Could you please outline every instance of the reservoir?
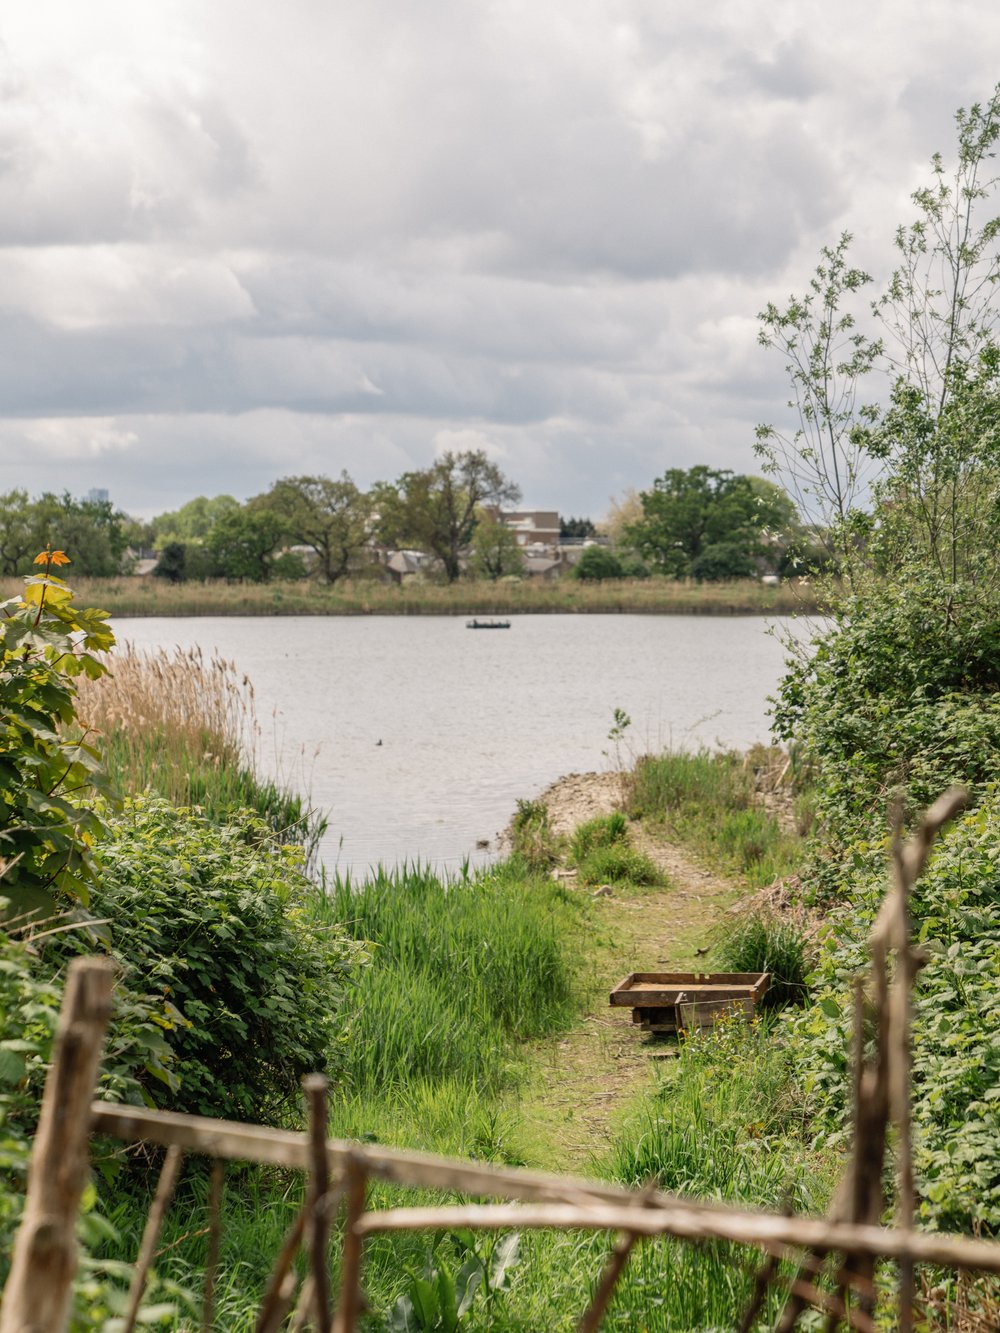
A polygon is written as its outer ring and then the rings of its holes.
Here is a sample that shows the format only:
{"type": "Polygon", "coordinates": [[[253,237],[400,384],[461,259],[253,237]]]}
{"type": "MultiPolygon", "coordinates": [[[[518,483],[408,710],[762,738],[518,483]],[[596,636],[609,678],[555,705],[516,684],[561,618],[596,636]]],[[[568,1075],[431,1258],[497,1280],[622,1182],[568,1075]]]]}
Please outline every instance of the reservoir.
{"type": "Polygon", "coordinates": [[[563,774],[616,767],[615,743],[607,739],[617,707],[632,718],[619,750],[622,763],[665,748],[744,748],[769,738],[768,697],[777,688],[787,651],[783,638],[807,639],[812,622],[785,618],[627,615],[539,615],[515,617],[509,630],[470,631],[464,617],[260,617],[115,619],[116,634],[140,650],[198,647],[232,661],[254,684],[258,725],[257,764],[326,812],[331,824],[321,851],[325,867],[358,874],[372,865],[420,859],[451,873],[490,858],[476,843],[495,840],[522,798],[533,798],[563,774]]]}

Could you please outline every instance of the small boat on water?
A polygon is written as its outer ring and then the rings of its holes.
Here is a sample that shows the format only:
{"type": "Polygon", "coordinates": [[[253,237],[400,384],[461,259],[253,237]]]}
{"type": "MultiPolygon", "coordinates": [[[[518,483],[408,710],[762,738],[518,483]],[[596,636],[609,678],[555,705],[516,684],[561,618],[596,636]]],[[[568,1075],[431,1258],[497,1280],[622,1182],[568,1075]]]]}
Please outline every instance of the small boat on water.
{"type": "Polygon", "coordinates": [[[509,629],[512,623],[508,620],[499,620],[481,621],[474,619],[466,623],[466,628],[473,629],[509,629]]]}

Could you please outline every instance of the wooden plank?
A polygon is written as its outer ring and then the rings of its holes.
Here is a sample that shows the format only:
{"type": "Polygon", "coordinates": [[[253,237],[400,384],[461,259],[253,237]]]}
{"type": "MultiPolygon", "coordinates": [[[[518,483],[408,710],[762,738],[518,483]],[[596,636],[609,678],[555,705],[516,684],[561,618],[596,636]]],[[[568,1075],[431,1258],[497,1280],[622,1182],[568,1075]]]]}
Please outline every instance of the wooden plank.
{"type": "Polygon", "coordinates": [[[802,1215],[786,1217],[718,1205],[711,1213],[698,1213],[685,1199],[663,1207],[641,1206],[639,1195],[632,1193],[629,1206],[576,1207],[558,1204],[455,1205],[386,1210],[364,1215],[355,1228],[363,1234],[396,1231],[454,1230],[460,1228],[480,1230],[568,1228],[586,1230],[617,1230],[648,1236],[668,1235],[695,1240],[724,1239],[765,1248],[776,1246],[871,1255],[882,1260],[908,1258],[916,1262],[1000,1274],[1000,1243],[940,1233],[885,1228],[878,1225],[840,1222],[802,1215]]]}
{"type": "Polygon", "coordinates": [[[707,1002],[698,1000],[683,1002],[678,1006],[681,1026],[685,1029],[697,1029],[702,1030],[713,1026],[724,1017],[738,1014],[748,1019],[754,1014],[754,1003],[751,998],[739,998],[707,1002]]]}
{"type": "MultiPolygon", "coordinates": [[[[503,1197],[531,1202],[618,1203],[625,1206],[635,1195],[623,1187],[523,1168],[505,1167],[439,1157],[432,1154],[338,1140],[326,1141],[331,1174],[341,1176],[349,1159],[360,1161],[369,1175],[405,1186],[438,1189],[483,1198],[503,1197]]],[[[306,1170],[309,1164],[307,1134],[297,1132],[97,1101],[91,1104],[91,1131],[133,1142],[143,1141],[167,1146],[173,1143],[208,1156],[306,1170]]],[[[686,1208],[713,1211],[723,1206],[709,1203],[685,1203],[686,1208]]],[[[675,1197],[661,1192],[654,1197],[662,1202],[675,1197]]]]}
{"type": "Polygon", "coordinates": [[[642,993],[660,992],[667,994],[681,988],[688,989],[693,988],[714,990],[720,987],[737,990],[745,993],[756,992],[761,995],[766,988],[767,973],[691,973],[668,972],[659,973],[637,972],[629,975],[616,985],[609,994],[609,1003],[614,1006],[627,1006],[635,1003],[635,995],[642,993]]]}
{"type": "Polygon", "coordinates": [[[630,974],[614,988],[616,990],[650,982],[655,983],[688,985],[693,984],[730,984],[753,985],[768,973],[732,972],[634,972],[630,974]]]}
{"type": "Polygon", "coordinates": [[[723,986],[715,987],[689,987],[653,990],[641,989],[625,993],[624,997],[615,1001],[616,1005],[627,1005],[633,1008],[647,1008],[670,1007],[679,1002],[681,995],[688,999],[700,999],[706,1001],[736,999],[747,999],[753,1002],[756,998],[750,988],[744,987],[723,986]]]}

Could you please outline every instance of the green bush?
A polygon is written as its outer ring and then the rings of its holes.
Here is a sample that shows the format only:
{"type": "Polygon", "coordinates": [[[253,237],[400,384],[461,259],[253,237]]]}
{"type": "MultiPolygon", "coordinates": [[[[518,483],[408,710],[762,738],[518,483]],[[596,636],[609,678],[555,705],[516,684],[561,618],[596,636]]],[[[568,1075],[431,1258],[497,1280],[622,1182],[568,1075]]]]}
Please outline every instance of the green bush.
{"type": "Polygon", "coordinates": [[[159,1104],[196,1113],[274,1121],[297,1096],[300,1075],[311,1070],[338,1070],[345,1042],[345,994],[358,969],[360,950],[332,925],[316,926],[309,909],[314,889],[302,873],[300,849],[276,845],[267,825],[249,811],[237,822],[217,826],[199,813],[151,796],[128,801],[121,813],[108,816],[108,835],[100,850],[101,879],[92,897],[92,911],[110,920],[111,952],[124,966],[126,984],[157,996],[161,1019],[177,1061],[180,1086],[147,1089],[159,1104]]]}
{"type": "Polygon", "coordinates": [[[718,959],[723,969],[736,972],[770,972],[769,988],[764,999],[764,1005],[771,1009],[804,1002],[807,994],[805,979],[808,971],[807,943],[803,932],[793,924],[769,914],[752,913],[743,917],[723,935],[717,950],[718,959]]]}
{"type": "Polygon", "coordinates": [[[585,547],[573,568],[573,578],[586,581],[602,581],[608,579],[620,579],[626,576],[623,565],[615,553],[605,547],[593,545],[585,547]]]}
{"type": "Polygon", "coordinates": [[[626,817],[618,811],[607,815],[598,816],[579,825],[572,836],[570,847],[570,857],[578,865],[595,849],[628,842],[628,825],[626,817]]]}
{"type": "Polygon", "coordinates": [[[579,863],[579,878],[584,884],[593,885],[607,883],[621,884],[648,885],[658,883],[662,877],[656,866],[648,857],[625,844],[619,843],[597,847],[579,863]]]}
{"type": "MultiPolygon", "coordinates": [[[[945,1230],[977,1228],[1000,1235],[1000,975],[996,964],[1000,943],[1000,789],[990,787],[980,806],[945,831],[911,901],[917,938],[929,960],[919,973],[915,989],[913,1110],[915,1166],[920,1216],[926,1225],[945,1230]]],[[[840,886],[841,906],[829,919],[828,943],[809,982],[814,1003],[788,1021],[793,1053],[817,1128],[837,1137],[847,1135],[849,1122],[847,1052],[849,1048],[852,977],[867,966],[867,937],[888,885],[885,838],[854,844],[840,886]]]]}
{"type": "Polygon", "coordinates": [[[106,788],[99,754],[76,721],[76,676],[101,677],[107,669],[94,655],[115,643],[104,612],[75,608],[71,590],[50,569],[69,562],[62,551],[44,552],[36,562],[44,572],[26,579],[24,593],[2,603],[0,619],[0,857],[6,862],[3,887],[12,917],[32,911],[44,917],[74,901],[86,905],[95,874],[91,848],[103,831],[93,809],[93,793],[106,788]]]}

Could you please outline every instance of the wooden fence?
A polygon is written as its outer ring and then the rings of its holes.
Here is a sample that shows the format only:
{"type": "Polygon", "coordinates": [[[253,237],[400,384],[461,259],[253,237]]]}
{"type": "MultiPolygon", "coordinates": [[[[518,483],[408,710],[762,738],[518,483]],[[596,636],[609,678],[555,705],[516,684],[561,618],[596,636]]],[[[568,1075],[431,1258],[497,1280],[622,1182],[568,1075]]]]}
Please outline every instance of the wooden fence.
{"type": "Polygon", "coordinates": [[[890,888],[872,932],[870,977],[855,989],[854,1142],[850,1165],[826,1217],[786,1216],[700,1202],[655,1190],[630,1191],[607,1183],[327,1139],[326,1081],[314,1074],[303,1081],[309,1125],[305,1134],[92,1101],[111,1000],[113,965],[106,959],[78,960],[70,970],[30,1168],[25,1209],[0,1310],[0,1333],[63,1333],[75,1264],[75,1222],[87,1171],[90,1133],[167,1148],[130,1285],[125,1333],[134,1328],[150,1266],[184,1152],[213,1158],[202,1328],[212,1328],[220,1236],[223,1162],[241,1160],[301,1170],[307,1174],[306,1200],[275,1257],[256,1324],[257,1333],[312,1327],[323,1333],[353,1333],[363,1310],[362,1266],[365,1238],[375,1233],[408,1230],[547,1228],[608,1231],[618,1236],[579,1325],[581,1333],[597,1330],[636,1242],[667,1236],[689,1241],[726,1240],[757,1248],[764,1255],[741,1330],[755,1328],[771,1287],[787,1292],[777,1330],[791,1330],[809,1306],[825,1312],[828,1331],[843,1326],[874,1333],[875,1266],[891,1260],[899,1270],[897,1327],[905,1333],[914,1327],[914,1266],[922,1263],[1000,1275],[1000,1243],[915,1230],[909,1099],[911,992],[920,959],[911,941],[908,898],[938,831],[964,804],[963,792],[944,795],[925,816],[913,840],[902,845],[899,810],[895,810],[890,888]],[[368,1211],[366,1201],[370,1179],[501,1202],[461,1203],[368,1211]],[[896,1226],[882,1227],[884,1167],[890,1126],[896,1127],[896,1226]],[[339,1209],[342,1213],[339,1292],[331,1291],[330,1234],[339,1209]],[[874,1011],[874,1042],[862,1040],[865,1004],[874,1011]],[[306,1259],[300,1279],[295,1260],[301,1251],[306,1259]]]}

